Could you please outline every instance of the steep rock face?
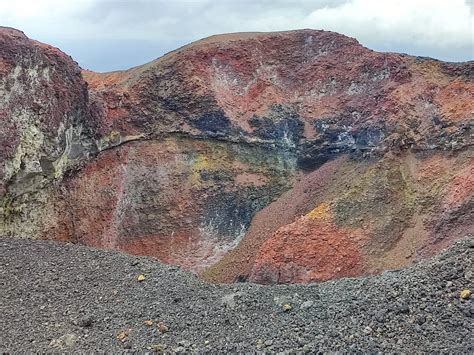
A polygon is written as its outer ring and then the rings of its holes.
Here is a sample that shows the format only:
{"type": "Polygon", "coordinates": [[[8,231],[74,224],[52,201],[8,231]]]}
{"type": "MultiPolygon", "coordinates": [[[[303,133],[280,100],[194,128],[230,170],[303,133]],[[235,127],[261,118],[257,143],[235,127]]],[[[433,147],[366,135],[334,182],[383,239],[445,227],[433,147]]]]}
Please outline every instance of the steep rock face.
{"type": "Polygon", "coordinates": [[[326,280],[336,277],[371,274],[408,265],[422,257],[431,256],[474,229],[473,203],[474,187],[474,157],[471,149],[456,153],[435,152],[388,154],[378,159],[355,160],[342,156],[297,179],[291,189],[256,215],[246,236],[238,246],[224,257],[221,261],[205,271],[204,276],[213,281],[229,281],[247,279],[258,282],[306,282],[326,280]]]}
{"type": "Polygon", "coordinates": [[[145,133],[151,135],[164,132],[188,132],[192,134],[243,141],[273,142],[288,148],[297,148],[302,162],[313,166],[335,153],[356,150],[360,151],[413,148],[420,149],[459,148],[469,143],[468,116],[474,110],[472,80],[474,63],[454,64],[390,53],[377,53],[362,47],[356,40],[330,32],[305,30],[268,34],[242,34],[215,36],[186,46],[148,64],[122,72],[99,74],[88,72],[83,73],[95,95],[101,98],[106,117],[101,126],[104,134],[114,130],[126,134],[145,133]]]}
{"type": "Polygon", "coordinates": [[[60,179],[65,171],[77,165],[88,157],[93,148],[90,132],[93,124],[88,104],[88,97],[86,85],[82,78],[80,68],[72,59],[55,48],[29,39],[21,32],[10,28],[0,27],[0,211],[0,234],[11,234],[24,237],[38,234],[41,221],[39,213],[48,195],[46,191],[54,180],[60,179]]]}
{"type": "MultiPolygon", "coordinates": [[[[380,272],[385,269],[405,266],[423,256],[435,253],[472,229],[473,180],[472,135],[474,104],[474,62],[456,64],[398,54],[374,52],[361,46],[356,40],[331,32],[304,30],[275,33],[252,33],[215,36],[190,44],[143,66],[111,73],[82,72],[89,87],[89,103],[80,76],[72,93],[82,87],[83,99],[73,99],[87,115],[77,115],[86,134],[75,135],[82,151],[79,161],[90,155],[87,165],[79,171],[72,171],[59,183],[61,175],[76,164],[68,164],[43,193],[43,204],[36,216],[28,216],[40,230],[33,236],[74,241],[96,246],[120,249],[137,254],[153,255],[164,261],[191,269],[214,281],[248,280],[271,283],[305,282],[380,272]]],[[[11,231],[24,229],[26,214],[21,211],[7,223],[11,231]]],[[[60,152],[68,151],[59,140],[56,146],[60,152]]],[[[64,77],[62,86],[76,83],[64,77]]]]}
{"type": "Polygon", "coordinates": [[[104,152],[77,174],[65,180],[55,208],[55,216],[48,221],[45,235],[57,239],[74,241],[89,245],[124,250],[134,254],[155,256],[166,262],[177,264],[196,271],[212,264],[238,243],[243,236],[255,212],[264,207],[287,187],[293,163],[270,150],[258,147],[249,147],[209,140],[194,140],[183,137],[170,137],[162,140],[133,142],[104,152]]]}
{"type": "Polygon", "coordinates": [[[384,270],[405,267],[420,258],[432,255],[474,229],[473,199],[474,189],[474,157],[463,152],[455,157],[438,154],[429,157],[406,155],[399,157],[387,157],[363,166],[354,166],[349,162],[344,162],[338,172],[347,176],[337,180],[338,186],[330,186],[322,202],[291,224],[278,228],[262,245],[249,274],[250,280],[258,282],[306,282],[326,280],[336,277],[378,273],[384,270]],[[457,196],[451,192],[460,190],[464,193],[457,196]],[[452,201],[453,205],[447,208],[447,200],[452,201]]]}

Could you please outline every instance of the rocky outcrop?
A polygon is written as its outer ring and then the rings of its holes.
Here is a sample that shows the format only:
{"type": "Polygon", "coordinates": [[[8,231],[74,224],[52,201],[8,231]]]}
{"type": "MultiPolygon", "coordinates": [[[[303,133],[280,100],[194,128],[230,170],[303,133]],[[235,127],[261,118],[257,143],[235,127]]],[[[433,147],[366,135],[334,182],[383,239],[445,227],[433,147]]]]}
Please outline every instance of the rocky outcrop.
{"type": "Polygon", "coordinates": [[[177,264],[196,271],[214,263],[242,239],[256,211],[262,208],[286,188],[291,169],[291,161],[284,160],[273,151],[258,147],[250,147],[210,140],[195,140],[183,137],[172,137],[161,140],[154,140],[133,142],[105,151],[78,173],[64,180],[62,190],[56,199],[55,212],[46,225],[45,235],[56,239],[76,241],[88,245],[125,250],[134,254],[155,256],[165,262],[177,264]]]}
{"type": "Polygon", "coordinates": [[[143,66],[123,72],[100,74],[85,72],[84,76],[97,96],[104,102],[105,119],[102,125],[103,134],[115,130],[125,133],[137,133],[188,132],[192,134],[238,140],[269,141],[288,147],[308,148],[303,143],[321,151],[366,150],[376,147],[380,150],[389,144],[424,149],[462,146],[466,144],[466,114],[471,114],[473,89],[471,83],[474,67],[474,63],[450,64],[428,59],[396,54],[373,52],[361,46],[356,40],[330,32],[305,30],[270,34],[243,34],[216,36],[191,44],[143,66]],[[441,140],[442,127],[449,127],[451,135],[441,140]]]}
{"type": "Polygon", "coordinates": [[[0,27],[0,207],[0,233],[24,237],[38,235],[44,221],[42,211],[46,208],[47,192],[53,183],[61,179],[65,172],[81,164],[95,151],[92,133],[94,123],[88,102],[87,88],[77,63],[56,48],[28,39],[22,32],[10,28],[0,27]]]}
{"type": "MultiPolygon", "coordinates": [[[[181,48],[143,66],[112,73],[81,72],[89,88],[88,92],[75,64],[64,54],[28,39],[14,30],[2,29],[0,35],[7,42],[14,32],[16,41],[30,49],[55,53],[56,62],[45,63],[58,73],[48,90],[66,87],[65,102],[25,100],[19,103],[9,100],[7,123],[16,120],[15,108],[33,110],[34,102],[55,112],[59,126],[48,125],[48,137],[69,137],[50,141],[56,150],[52,153],[41,145],[26,144],[34,153],[25,155],[16,143],[2,159],[6,168],[15,164],[15,153],[33,161],[46,157],[50,173],[40,172],[43,185],[20,197],[13,191],[23,173],[17,171],[5,176],[3,188],[9,217],[3,219],[3,230],[16,235],[30,230],[35,237],[58,239],[155,256],[161,260],[201,272],[203,276],[213,281],[304,282],[371,273],[407,265],[421,256],[435,253],[472,229],[473,180],[472,133],[474,118],[474,62],[450,63],[399,54],[375,52],[363,47],[354,39],[330,32],[307,30],[273,33],[255,33],[214,36],[181,48]],[[26,219],[37,227],[27,230],[26,219]]],[[[41,116],[32,114],[24,129],[31,129],[41,116]]],[[[35,86],[25,79],[16,85],[30,89],[35,86]]],[[[55,95],[45,88],[37,98],[55,95]]]]}

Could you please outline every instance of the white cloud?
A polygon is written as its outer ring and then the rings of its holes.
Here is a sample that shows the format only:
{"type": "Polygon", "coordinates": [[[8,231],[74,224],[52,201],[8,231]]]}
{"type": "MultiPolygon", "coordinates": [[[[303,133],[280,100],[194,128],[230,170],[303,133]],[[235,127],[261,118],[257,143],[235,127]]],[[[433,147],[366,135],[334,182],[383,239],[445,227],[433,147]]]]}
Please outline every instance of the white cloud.
{"type": "Polygon", "coordinates": [[[331,29],[352,35],[362,39],[383,41],[388,39],[398,41],[403,40],[418,44],[428,44],[440,46],[467,45],[472,44],[474,39],[473,16],[467,3],[462,0],[406,0],[390,1],[368,0],[354,0],[335,9],[320,9],[313,12],[306,20],[308,25],[331,29]]]}

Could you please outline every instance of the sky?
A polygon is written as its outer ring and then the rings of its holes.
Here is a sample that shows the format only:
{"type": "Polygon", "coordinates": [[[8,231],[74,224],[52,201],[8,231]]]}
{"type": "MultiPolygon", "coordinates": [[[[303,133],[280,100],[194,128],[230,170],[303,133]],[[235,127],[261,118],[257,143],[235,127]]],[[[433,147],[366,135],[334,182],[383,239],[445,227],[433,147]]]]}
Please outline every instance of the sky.
{"type": "Polygon", "coordinates": [[[379,51],[400,52],[451,61],[461,61],[474,60],[474,0],[165,0],[0,0],[0,26],[8,26],[22,30],[29,37],[55,46],[72,56],[83,68],[99,71],[108,71],[125,69],[148,62],[183,45],[210,35],[233,32],[276,31],[308,28],[335,31],[355,38],[366,47],[379,51]]]}

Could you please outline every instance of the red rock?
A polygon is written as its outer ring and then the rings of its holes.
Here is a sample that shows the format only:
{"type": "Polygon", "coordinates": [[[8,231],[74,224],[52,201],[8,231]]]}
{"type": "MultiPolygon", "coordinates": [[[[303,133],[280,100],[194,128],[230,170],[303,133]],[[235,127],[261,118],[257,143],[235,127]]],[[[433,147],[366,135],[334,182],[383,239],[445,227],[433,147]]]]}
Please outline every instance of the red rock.
{"type": "Polygon", "coordinates": [[[361,250],[368,237],[361,229],[338,228],[328,216],[311,217],[311,212],[308,217],[302,217],[294,222],[281,228],[269,239],[263,245],[257,257],[249,278],[252,281],[267,283],[300,283],[322,281],[347,276],[356,276],[366,273],[366,268],[361,250]]]}
{"type": "Polygon", "coordinates": [[[58,49],[27,39],[20,31],[0,29],[0,78],[3,82],[0,137],[0,197],[3,202],[0,233],[65,240],[146,255],[196,271],[209,280],[230,282],[242,278],[258,282],[311,282],[346,276],[364,275],[409,265],[420,257],[431,255],[473,230],[472,202],[472,133],[474,105],[474,62],[450,63],[393,53],[378,53],[363,47],[354,39],[331,32],[307,30],[272,33],[255,33],[214,36],[178,49],[150,63],[124,71],[109,73],[80,72],[76,64],[58,49]],[[324,205],[324,215],[313,219],[306,215],[324,205]],[[29,112],[26,122],[19,118],[19,112],[29,112]]]}

